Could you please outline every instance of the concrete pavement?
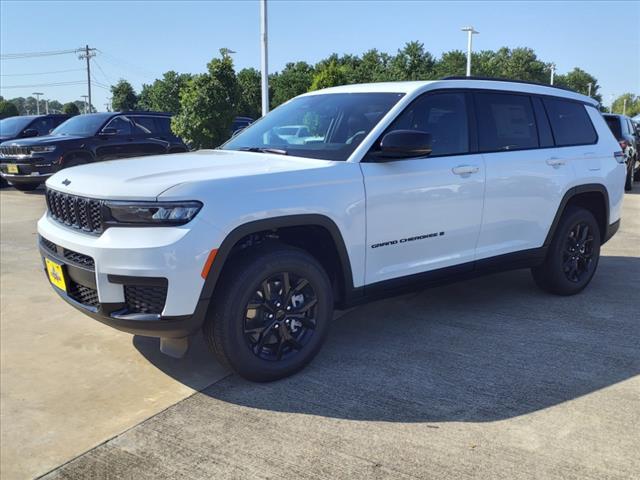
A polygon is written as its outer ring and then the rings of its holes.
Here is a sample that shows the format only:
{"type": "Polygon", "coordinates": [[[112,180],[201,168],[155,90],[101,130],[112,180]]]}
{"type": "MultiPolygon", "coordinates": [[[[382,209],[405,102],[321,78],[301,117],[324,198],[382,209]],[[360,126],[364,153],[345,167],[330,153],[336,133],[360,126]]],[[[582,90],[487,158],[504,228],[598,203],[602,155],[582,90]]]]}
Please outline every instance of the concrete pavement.
{"type": "Polygon", "coordinates": [[[527,271],[510,272],[369,304],[350,311],[335,323],[326,346],[310,367],[292,378],[269,384],[252,384],[226,374],[210,360],[200,343],[185,363],[159,355],[155,340],[132,338],[91,321],[57,300],[41,274],[32,223],[43,209],[42,197],[2,190],[2,292],[2,478],[26,478],[54,469],[46,479],[123,478],[127,479],[190,478],[519,478],[632,479],[640,469],[640,374],[640,320],[637,289],[640,284],[640,190],[626,196],[622,229],[605,247],[597,275],[583,294],[563,299],[537,291],[527,271]]]}
{"type": "MultiPolygon", "coordinates": [[[[627,194],[621,231],[604,249],[599,270],[590,287],[582,295],[566,298],[547,295],[536,288],[527,271],[511,272],[378,302],[352,310],[335,323],[325,348],[309,368],[294,377],[271,384],[251,384],[231,375],[51,473],[46,479],[116,478],[131,479],[221,478],[256,479],[382,478],[575,479],[636,479],[640,470],[640,321],[638,295],[640,280],[640,194],[627,194]]],[[[184,371],[170,372],[180,381],[184,371]]]]}

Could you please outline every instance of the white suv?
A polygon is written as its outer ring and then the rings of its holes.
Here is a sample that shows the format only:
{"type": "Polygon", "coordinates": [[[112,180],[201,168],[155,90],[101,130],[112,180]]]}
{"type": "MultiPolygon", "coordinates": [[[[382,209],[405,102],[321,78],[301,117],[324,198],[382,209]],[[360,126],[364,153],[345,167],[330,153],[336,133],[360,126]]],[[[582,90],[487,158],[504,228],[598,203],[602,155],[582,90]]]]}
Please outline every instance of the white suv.
{"type": "Polygon", "coordinates": [[[47,180],[47,212],[38,223],[40,248],[49,280],[61,297],[87,315],[123,331],[161,338],[161,350],[175,357],[185,353],[189,336],[201,330],[219,360],[249,380],[268,381],[296,373],[314,357],[326,337],[333,310],[413,287],[513,268],[531,268],[537,285],[552,293],[571,296],[586,287],[596,271],[601,246],[619,227],[625,177],[624,156],[592,99],[567,90],[527,83],[473,79],[447,79],[438,81],[349,85],[306,94],[287,102],[215,150],[93,164],[64,170],[47,180]],[[291,125],[305,125],[310,133],[303,143],[277,133],[291,125]]]}

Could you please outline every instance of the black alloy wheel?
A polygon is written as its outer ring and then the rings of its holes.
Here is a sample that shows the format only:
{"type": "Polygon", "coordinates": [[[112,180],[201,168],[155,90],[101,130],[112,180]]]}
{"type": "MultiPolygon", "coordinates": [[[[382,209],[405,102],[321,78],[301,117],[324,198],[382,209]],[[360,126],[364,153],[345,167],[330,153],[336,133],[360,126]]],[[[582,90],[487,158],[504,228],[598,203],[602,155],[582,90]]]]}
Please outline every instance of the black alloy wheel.
{"type": "Polygon", "coordinates": [[[590,274],[594,263],[593,258],[593,244],[594,236],[592,231],[590,225],[585,222],[580,222],[570,230],[565,242],[565,247],[563,255],[563,270],[568,280],[575,283],[579,283],[584,278],[590,274]]]}

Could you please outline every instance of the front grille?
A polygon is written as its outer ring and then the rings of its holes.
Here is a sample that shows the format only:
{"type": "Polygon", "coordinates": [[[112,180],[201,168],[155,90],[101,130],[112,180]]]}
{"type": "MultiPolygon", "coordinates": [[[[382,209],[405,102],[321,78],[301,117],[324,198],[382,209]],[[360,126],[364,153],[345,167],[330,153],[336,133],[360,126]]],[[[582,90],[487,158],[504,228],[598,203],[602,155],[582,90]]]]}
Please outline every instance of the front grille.
{"type": "Polygon", "coordinates": [[[46,196],[48,209],[52,218],[58,222],[70,227],[78,229],[86,232],[99,234],[103,232],[102,209],[102,202],[99,200],[86,198],[63,193],[53,190],[47,189],[46,196]]]}
{"type": "Polygon", "coordinates": [[[165,280],[165,285],[159,286],[125,285],[124,290],[127,309],[131,313],[160,314],[164,308],[167,294],[167,285],[165,280]]]}
{"type": "Polygon", "coordinates": [[[0,153],[4,156],[19,156],[30,155],[31,151],[31,147],[12,145],[6,146],[0,146],[0,153]]]}
{"type": "Polygon", "coordinates": [[[92,268],[94,268],[94,260],[89,256],[70,250],[64,249],[63,252],[64,258],[70,262],[76,264],[92,268]]]}
{"type": "Polygon", "coordinates": [[[70,279],[68,289],[68,296],[74,300],[84,305],[98,308],[99,306],[98,294],[97,291],[91,288],[77,283],[70,279]]]}
{"type": "Polygon", "coordinates": [[[69,263],[91,268],[92,270],[95,265],[93,257],[60,247],[53,242],[41,236],[40,239],[41,244],[45,249],[58,256],[62,255],[69,263]]]}

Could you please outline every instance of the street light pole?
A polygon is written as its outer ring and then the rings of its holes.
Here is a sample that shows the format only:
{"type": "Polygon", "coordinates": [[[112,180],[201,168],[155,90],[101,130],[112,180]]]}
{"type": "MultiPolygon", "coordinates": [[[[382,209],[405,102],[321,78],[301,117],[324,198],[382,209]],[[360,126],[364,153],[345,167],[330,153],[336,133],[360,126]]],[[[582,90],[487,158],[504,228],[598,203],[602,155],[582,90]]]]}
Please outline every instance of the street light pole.
{"type": "Polygon", "coordinates": [[[85,109],[85,114],[89,113],[89,111],[87,105],[87,99],[89,98],[88,95],[81,95],[81,99],[82,98],[84,99],[85,109]]]}
{"type": "Polygon", "coordinates": [[[625,98],[627,97],[623,98],[623,110],[622,115],[626,115],[626,108],[627,98],[625,98]]]}
{"type": "Polygon", "coordinates": [[[39,100],[40,96],[44,94],[40,92],[33,92],[32,94],[36,96],[36,103],[37,111],[37,115],[40,115],[40,111],[39,100]]]}
{"type": "Polygon", "coordinates": [[[588,96],[591,97],[591,94],[592,84],[590,81],[588,84],[588,96]]]}
{"type": "Polygon", "coordinates": [[[467,43],[467,55],[466,74],[467,78],[471,76],[471,64],[472,42],[472,35],[480,33],[474,30],[473,26],[469,26],[461,29],[462,31],[467,32],[468,36],[467,43]]]}
{"type": "Polygon", "coordinates": [[[47,98],[45,101],[46,111],[47,116],[49,113],[49,101],[47,98]]]}
{"type": "Polygon", "coordinates": [[[266,115],[269,110],[268,74],[268,43],[267,20],[267,0],[260,0],[261,26],[261,86],[262,108],[262,116],[266,115]]]}
{"type": "Polygon", "coordinates": [[[557,66],[553,63],[551,63],[550,66],[551,75],[550,76],[550,85],[554,85],[554,79],[556,67],[557,66]]]}

